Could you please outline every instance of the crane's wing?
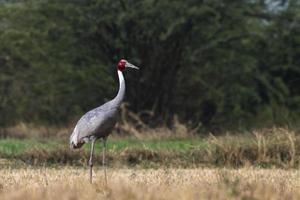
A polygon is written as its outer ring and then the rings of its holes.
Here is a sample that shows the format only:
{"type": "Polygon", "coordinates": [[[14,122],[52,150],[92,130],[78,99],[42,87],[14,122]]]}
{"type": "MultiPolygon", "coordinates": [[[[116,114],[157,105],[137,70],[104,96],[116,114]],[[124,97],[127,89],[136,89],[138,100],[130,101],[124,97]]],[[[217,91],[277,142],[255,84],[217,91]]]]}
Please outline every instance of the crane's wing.
{"type": "Polygon", "coordinates": [[[72,142],[75,146],[80,143],[84,143],[83,139],[84,140],[89,140],[91,136],[93,136],[97,138],[102,136],[102,137],[110,131],[114,126],[116,122],[117,112],[117,107],[114,107],[112,102],[110,101],[101,106],[94,109],[88,112],[80,118],[80,119],[76,125],[72,134],[70,138],[70,143],[72,146],[72,142]]]}

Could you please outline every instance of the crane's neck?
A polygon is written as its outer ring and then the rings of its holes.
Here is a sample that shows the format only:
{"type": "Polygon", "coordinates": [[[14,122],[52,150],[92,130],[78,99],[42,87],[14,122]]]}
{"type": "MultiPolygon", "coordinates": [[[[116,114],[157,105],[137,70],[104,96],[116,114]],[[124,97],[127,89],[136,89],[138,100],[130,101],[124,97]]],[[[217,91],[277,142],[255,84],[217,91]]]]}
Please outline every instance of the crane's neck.
{"type": "Polygon", "coordinates": [[[118,70],[117,73],[118,71],[119,85],[119,90],[116,97],[113,99],[114,103],[114,106],[119,107],[121,104],[124,98],[125,94],[125,82],[124,77],[122,71],[118,70]]]}

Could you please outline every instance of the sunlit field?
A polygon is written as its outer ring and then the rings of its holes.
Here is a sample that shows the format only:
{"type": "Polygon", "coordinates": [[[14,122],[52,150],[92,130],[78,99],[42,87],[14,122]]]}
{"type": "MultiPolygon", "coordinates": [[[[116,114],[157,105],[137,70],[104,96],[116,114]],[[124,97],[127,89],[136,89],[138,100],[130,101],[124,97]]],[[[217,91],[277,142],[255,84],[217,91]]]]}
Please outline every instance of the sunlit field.
{"type": "Polygon", "coordinates": [[[260,169],[246,168],[227,170],[229,169],[209,169],[205,168],[191,169],[149,169],[145,170],[141,169],[109,169],[108,174],[108,186],[104,187],[103,174],[100,168],[95,169],[94,183],[92,185],[88,183],[87,169],[67,167],[55,168],[43,168],[3,169],[0,170],[0,177],[1,199],[8,200],[12,199],[16,200],[31,199],[115,199],[300,199],[300,172],[296,170],[268,169],[260,169]]]}
{"type": "Polygon", "coordinates": [[[176,134],[168,136],[167,130],[157,130],[150,133],[145,132],[144,137],[112,135],[108,141],[108,186],[104,186],[104,178],[101,163],[101,141],[96,144],[94,178],[93,184],[89,184],[87,163],[89,155],[89,143],[79,150],[70,150],[68,143],[68,133],[59,137],[55,135],[38,137],[26,134],[20,138],[16,137],[3,137],[0,141],[0,199],[8,200],[35,199],[135,199],[300,199],[300,173],[299,169],[300,151],[300,138],[298,133],[292,130],[279,128],[270,128],[241,134],[235,133],[226,133],[218,136],[212,135],[202,137],[183,133],[177,130],[176,134]]]}

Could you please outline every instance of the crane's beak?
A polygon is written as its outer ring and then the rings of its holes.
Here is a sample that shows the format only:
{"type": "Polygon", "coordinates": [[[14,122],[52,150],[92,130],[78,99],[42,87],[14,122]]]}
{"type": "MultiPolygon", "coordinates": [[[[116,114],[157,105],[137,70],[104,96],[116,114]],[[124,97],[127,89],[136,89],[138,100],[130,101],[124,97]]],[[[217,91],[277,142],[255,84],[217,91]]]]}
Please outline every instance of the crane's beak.
{"type": "Polygon", "coordinates": [[[139,68],[132,64],[128,62],[126,63],[126,67],[133,68],[139,70],[139,68]]]}

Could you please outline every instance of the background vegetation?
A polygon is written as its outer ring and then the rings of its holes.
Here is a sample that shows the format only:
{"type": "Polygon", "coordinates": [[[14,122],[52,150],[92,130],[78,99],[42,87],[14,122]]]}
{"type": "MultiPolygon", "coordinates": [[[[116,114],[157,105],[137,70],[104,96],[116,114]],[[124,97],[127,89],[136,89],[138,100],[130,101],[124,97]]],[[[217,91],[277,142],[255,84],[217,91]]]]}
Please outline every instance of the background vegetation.
{"type": "Polygon", "coordinates": [[[5,1],[1,0],[0,8],[0,123],[3,128],[23,121],[37,124],[64,125],[75,121],[86,111],[99,105],[114,96],[118,87],[116,79],[116,63],[122,57],[142,68],[139,72],[126,72],[128,108],[139,115],[142,120],[151,126],[171,123],[176,115],[182,121],[204,130],[215,131],[230,129],[244,129],[274,125],[292,126],[299,122],[300,110],[300,5],[297,0],[281,1],[250,1],[246,0],[236,1],[219,0],[203,1],[188,0],[184,1],[159,1],[153,0],[131,1],[87,0],[45,0],[5,1]]]}
{"type": "MultiPolygon", "coordinates": [[[[118,137],[115,135],[111,136],[108,143],[108,162],[110,168],[122,168],[126,167],[145,168],[187,168],[208,167],[212,168],[221,167],[236,168],[245,167],[272,168],[299,169],[300,165],[300,136],[295,132],[284,129],[267,129],[260,131],[256,131],[242,135],[234,135],[230,134],[218,136],[211,136],[202,138],[190,136],[182,138],[178,134],[176,139],[173,134],[171,138],[152,138],[118,137]]],[[[0,162],[0,166],[4,167],[45,166],[52,167],[64,165],[79,166],[87,166],[90,150],[90,145],[86,145],[78,151],[70,151],[67,140],[62,140],[60,137],[44,138],[28,138],[24,139],[8,138],[0,140],[0,162]]],[[[96,146],[95,156],[94,160],[97,166],[101,165],[101,156],[102,147],[99,142],[96,146]]],[[[165,131],[159,134],[165,135],[165,131]]]]}

